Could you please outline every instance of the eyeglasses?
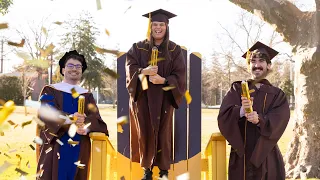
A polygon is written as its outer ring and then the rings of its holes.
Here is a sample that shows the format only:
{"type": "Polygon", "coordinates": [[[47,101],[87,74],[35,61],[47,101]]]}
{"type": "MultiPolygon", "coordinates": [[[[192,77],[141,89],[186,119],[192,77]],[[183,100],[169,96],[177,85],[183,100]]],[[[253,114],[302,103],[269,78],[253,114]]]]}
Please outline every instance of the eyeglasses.
{"type": "Polygon", "coordinates": [[[69,63],[65,66],[69,69],[73,69],[75,67],[77,69],[81,69],[82,67],[82,65],[78,64],[74,65],[74,64],[69,63]]]}

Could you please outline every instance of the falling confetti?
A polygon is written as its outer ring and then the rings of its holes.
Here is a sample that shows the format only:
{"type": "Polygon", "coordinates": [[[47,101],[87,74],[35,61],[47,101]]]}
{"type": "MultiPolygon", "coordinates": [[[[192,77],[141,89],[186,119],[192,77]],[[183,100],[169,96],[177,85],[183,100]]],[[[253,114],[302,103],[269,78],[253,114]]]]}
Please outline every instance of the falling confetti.
{"type": "Polygon", "coordinates": [[[122,116],[117,119],[117,124],[123,125],[128,123],[128,117],[126,116],[122,116]]]}
{"type": "Polygon", "coordinates": [[[156,152],[160,153],[161,151],[161,149],[156,152]]]}
{"type": "Polygon", "coordinates": [[[26,164],[27,167],[30,168],[29,163],[29,159],[26,164]]]}
{"type": "Polygon", "coordinates": [[[8,28],[8,23],[0,23],[0,29],[4,29],[8,28]]]}
{"type": "Polygon", "coordinates": [[[42,32],[46,35],[44,36],[48,36],[48,33],[46,28],[44,27],[41,28],[42,32]]]}
{"type": "Polygon", "coordinates": [[[78,162],[73,163],[79,167],[85,167],[85,164],[81,164],[80,161],[76,161],[78,162]]]}
{"type": "Polygon", "coordinates": [[[79,97],[80,94],[74,89],[76,88],[72,88],[71,90],[72,96],[75,100],[78,96],[79,97]]]}
{"type": "Polygon", "coordinates": [[[35,150],[35,147],[31,144],[28,146],[33,150],[35,150]]]}
{"type": "Polygon", "coordinates": [[[52,147],[50,147],[45,151],[46,153],[47,154],[52,151],[52,147]]]}
{"type": "Polygon", "coordinates": [[[88,110],[95,113],[96,111],[97,113],[97,108],[94,104],[90,103],[88,105],[88,110]]]}
{"type": "Polygon", "coordinates": [[[3,105],[3,109],[1,109],[0,114],[0,125],[4,122],[9,115],[15,110],[15,105],[13,101],[10,100],[3,105]]]}
{"type": "Polygon", "coordinates": [[[16,171],[22,175],[24,176],[28,175],[28,173],[18,168],[16,168],[15,171],[16,171]]]}
{"type": "Polygon", "coordinates": [[[0,174],[4,172],[6,170],[11,166],[12,166],[12,164],[6,161],[3,162],[5,163],[0,166],[0,174]]]}
{"type": "Polygon", "coordinates": [[[24,122],[21,124],[22,129],[23,128],[25,128],[23,127],[32,123],[32,120],[24,122]]]}
{"type": "Polygon", "coordinates": [[[75,146],[79,144],[79,141],[74,141],[70,138],[68,141],[68,144],[75,146]]]}
{"type": "Polygon", "coordinates": [[[49,132],[49,134],[53,136],[57,137],[59,136],[53,133],[49,132]]]}
{"type": "Polygon", "coordinates": [[[100,0],[96,0],[97,8],[97,10],[100,10],[101,8],[101,4],[100,0]]]}
{"type": "Polygon", "coordinates": [[[72,138],[74,137],[76,133],[78,128],[75,124],[71,124],[68,131],[69,136],[72,138]]]}
{"type": "Polygon", "coordinates": [[[7,122],[11,125],[13,126],[16,125],[12,120],[8,120],[7,122]]]}
{"type": "Polygon", "coordinates": [[[183,174],[182,174],[176,177],[176,180],[189,180],[190,178],[189,173],[185,173],[183,174]]]}
{"type": "Polygon", "coordinates": [[[168,86],[161,88],[165,91],[167,91],[177,88],[175,86],[171,85],[169,86],[168,86]]]}
{"type": "Polygon", "coordinates": [[[60,159],[60,155],[58,151],[57,153],[58,159],[60,159]]]}
{"type": "Polygon", "coordinates": [[[17,123],[14,127],[14,130],[17,126],[18,128],[18,124],[17,123]]]}
{"type": "Polygon", "coordinates": [[[64,144],[61,140],[57,139],[56,138],[56,142],[60,144],[60,146],[63,146],[64,144]]]}
{"type": "Polygon", "coordinates": [[[17,151],[17,149],[13,149],[8,151],[10,153],[12,153],[17,151]]]}
{"type": "Polygon", "coordinates": [[[105,73],[115,79],[118,79],[120,76],[114,71],[106,67],[103,71],[105,73]]]}
{"type": "Polygon", "coordinates": [[[122,133],[123,133],[123,130],[122,125],[118,124],[117,127],[117,132],[122,133]]]}
{"type": "Polygon", "coordinates": [[[95,46],[94,47],[94,48],[98,53],[103,54],[108,53],[113,54],[118,56],[119,55],[119,51],[115,50],[111,50],[102,48],[95,46]]]}
{"type": "Polygon", "coordinates": [[[110,36],[110,32],[106,29],[105,28],[105,33],[109,36],[110,36]]]}
{"type": "Polygon", "coordinates": [[[83,129],[87,129],[91,124],[92,123],[90,123],[86,124],[83,128],[83,129]]]}
{"type": "Polygon", "coordinates": [[[186,97],[187,104],[190,104],[192,100],[192,98],[188,90],[186,90],[185,95],[185,99],[186,97]]]}
{"type": "Polygon", "coordinates": [[[25,43],[25,39],[22,39],[20,43],[16,43],[14,42],[8,41],[8,45],[19,47],[23,47],[25,43]]]}
{"type": "Polygon", "coordinates": [[[146,76],[143,74],[139,74],[139,76],[138,76],[141,82],[141,85],[143,90],[147,90],[148,88],[148,82],[146,76]]]}
{"type": "Polygon", "coordinates": [[[35,59],[31,60],[26,60],[26,63],[29,65],[42,68],[49,68],[50,64],[49,66],[49,61],[41,59],[35,59]]]}
{"type": "Polygon", "coordinates": [[[57,21],[53,23],[59,25],[64,24],[62,22],[58,21],[57,21]]]}
{"type": "Polygon", "coordinates": [[[4,136],[4,132],[1,131],[0,134],[0,136],[4,136]]]}
{"type": "Polygon", "coordinates": [[[4,153],[4,155],[10,159],[12,158],[8,155],[9,154],[4,153]]]}
{"type": "Polygon", "coordinates": [[[44,51],[43,54],[41,54],[42,57],[46,57],[54,51],[52,50],[56,47],[51,43],[44,51]]]}

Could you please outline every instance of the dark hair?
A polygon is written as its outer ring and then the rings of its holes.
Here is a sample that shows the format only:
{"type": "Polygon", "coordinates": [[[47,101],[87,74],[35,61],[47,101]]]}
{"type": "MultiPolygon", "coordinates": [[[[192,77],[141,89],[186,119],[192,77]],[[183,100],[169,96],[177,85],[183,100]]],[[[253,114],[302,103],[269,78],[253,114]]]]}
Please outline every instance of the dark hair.
{"type": "Polygon", "coordinates": [[[64,64],[64,68],[67,63],[69,59],[74,59],[79,61],[82,65],[83,66],[84,65],[84,61],[85,61],[83,57],[73,54],[72,54],[68,56],[67,56],[64,64]]]}

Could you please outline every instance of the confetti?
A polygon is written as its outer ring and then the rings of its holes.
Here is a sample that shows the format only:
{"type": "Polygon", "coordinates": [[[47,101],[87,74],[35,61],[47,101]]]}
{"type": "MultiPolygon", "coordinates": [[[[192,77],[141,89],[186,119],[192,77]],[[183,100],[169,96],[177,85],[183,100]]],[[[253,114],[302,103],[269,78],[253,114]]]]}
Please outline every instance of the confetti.
{"type": "Polygon", "coordinates": [[[22,175],[24,176],[28,175],[28,173],[24,171],[20,170],[22,169],[16,168],[15,167],[15,171],[16,171],[22,175]]]}
{"type": "Polygon", "coordinates": [[[102,71],[108,75],[110,75],[112,78],[117,79],[120,77],[116,72],[106,67],[106,68],[102,71]]]}
{"type": "Polygon", "coordinates": [[[85,167],[85,164],[81,164],[80,161],[76,161],[78,162],[73,163],[79,167],[85,167]]]}
{"type": "Polygon", "coordinates": [[[0,166],[0,174],[4,172],[6,170],[11,166],[12,166],[12,164],[6,161],[3,162],[5,163],[0,166]]]}
{"type": "Polygon", "coordinates": [[[82,128],[87,129],[91,124],[91,123],[89,123],[87,124],[82,128]]]}
{"type": "Polygon", "coordinates": [[[4,29],[8,28],[8,23],[0,23],[0,29],[4,29]]]}
{"type": "Polygon", "coordinates": [[[183,174],[182,174],[176,177],[176,180],[189,180],[190,178],[189,173],[185,173],[183,174]]]}
{"type": "Polygon", "coordinates": [[[52,50],[56,47],[51,43],[44,51],[43,54],[41,54],[42,57],[46,57],[54,51],[52,50]]]}
{"type": "Polygon", "coordinates": [[[158,153],[162,152],[161,151],[161,149],[156,152],[158,153]]]}
{"type": "Polygon", "coordinates": [[[19,47],[23,47],[25,43],[25,39],[22,39],[20,43],[16,43],[14,42],[8,41],[8,45],[19,47]]]}
{"type": "Polygon", "coordinates": [[[46,35],[44,36],[48,36],[48,33],[46,28],[44,27],[41,28],[42,32],[46,35]]]}
{"type": "Polygon", "coordinates": [[[29,159],[26,164],[26,167],[27,165],[29,169],[30,168],[29,159]]]}
{"type": "Polygon", "coordinates": [[[11,125],[17,125],[11,120],[6,121],[11,125]]]}
{"type": "Polygon", "coordinates": [[[139,76],[138,76],[141,82],[141,85],[143,90],[147,90],[148,88],[148,82],[146,76],[143,74],[139,74],[139,76]]]}
{"type": "Polygon", "coordinates": [[[68,131],[69,136],[72,138],[74,137],[76,133],[78,128],[75,124],[71,124],[68,131]]]}
{"type": "Polygon", "coordinates": [[[74,141],[70,138],[68,141],[68,144],[75,146],[79,144],[79,141],[74,141]]]}
{"type": "Polygon", "coordinates": [[[35,147],[31,144],[29,144],[29,147],[33,150],[35,150],[35,147]]]}
{"type": "Polygon", "coordinates": [[[52,147],[50,147],[45,151],[46,153],[47,154],[52,151],[52,147]]]}
{"type": "Polygon", "coordinates": [[[64,24],[62,22],[58,21],[57,21],[53,23],[59,25],[64,24]]]}
{"type": "Polygon", "coordinates": [[[7,142],[6,144],[9,149],[10,147],[8,143],[7,142]]]}
{"type": "Polygon", "coordinates": [[[187,104],[190,104],[192,100],[192,98],[188,90],[186,90],[185,95],[185,99],[186,97],[187,104]]]}
{"type": "Polygon", "coordinates": [[[95,51],[101,54],[103,54],[108,53],[113,54],[118,56],[119,55],[119,51],[115,50],[111,50],[102,48],[95,46],[94,45],[94,49],[97,50],[95,51]]]}
{"type": "Polygon", "coordinates": [[[32,123],[32,120],[24,122],[21,124],[22,129],[23,128],[25,128],[23,127],[32,123]]]}
{"type": "Polygon", "coordinates": [[[49,134],[53,136],[58,137],[56,134],[49,132],[49,134]]]}
{"type": "Polygon", "coordinates": [[[110,32],[106,29],[105,28],[105,33],[109,36],[110,36],[110,32]]]}
{"type": "Polygon", "coordinates": [[[39,137],[37,135],[33,141],[35,143],[39,145],[42,145],[43,144],[43,140],[39,137]]]}
{"type": "Polygon", "coordinates": [[[71,90],[72,94],[72,96],[75,100],[80,94],[74,89],[76,88],[72,88],[71,90]]]}
{"type": "Polygon", "coordinates": [[[122,133],[123,133],[123,130],[122,125],[118,124],[117,127],[117,132],[122,133]]]}
{"type": "Polygon", "coordinates": [[[96,0],[97,8],[97,10],[100,10],[101,8],[101,4],[100,0],[96,0]]]}
{"type": "Polygon", "coordinates": [[[175,86],[171,85],[161,88],[165,91],[167,91],[177,88],[175,86]]]}
{"type": "Polygon", "coordinates": [[[97,113],[97,108],[94,104],[90,103],[88,105],[88,110],[95,113],[96,111],[97,113]]]}
{"type": "Polygon", "coordinates": [[[128,123],[128,117],[126,116],[122,116],[117,119],[117,124],[123,125],[128,123]]]}
{"type": "Polygon", "coordinates": [[[57,153],[58,159],[60,159],[60,155],[58,151],[57,153]]]}
{"type": "Polygon", "coordinates": [[[4,132],[1,131],[0,134],[0,136],[4,136],[4,132]]]}
{"type": "Polygon", "coordinates": [[[25,106],[34,108],[39,109],[41,106],[41,102],[37,101],[34,101],[26,99],[25,102],[25,106]]]}
{"type": "Polygon", "coordinates": [[[17,126],[18,128],[18,124],[17,123],[14,127],[14,130],[17,126]]]}
{"type": "Polygon", "coordinates": [[[10,159],[12,158],[8,155],[9,154],[4,153],[4,155],[10,159]]]}
{"type": "Polygon", "coordinates": [[[249,92],[250,94],[256,91],[254,90],[256,89],[253,89],[249,90],[249,92]]]}
{"type": "Polygon", "coordinates": [[[17,151],[17,149],[13,149],[8,151],[10,153],[12,153],[17,151]]]}
{"type": "Polygon", "coordinates": [[[63,147],[64,143],[58,139],[56,139],[56,142],[60,144],[61,147],[62,145],[63,147]]]}
{"type": "Polygon", "coordinates": [[[15,105],[13,101],[10,100],[6,102],[3,106],[2,110],[0,112],[0,125],[4,122],[9,115],[15,110],[15,105]]]}

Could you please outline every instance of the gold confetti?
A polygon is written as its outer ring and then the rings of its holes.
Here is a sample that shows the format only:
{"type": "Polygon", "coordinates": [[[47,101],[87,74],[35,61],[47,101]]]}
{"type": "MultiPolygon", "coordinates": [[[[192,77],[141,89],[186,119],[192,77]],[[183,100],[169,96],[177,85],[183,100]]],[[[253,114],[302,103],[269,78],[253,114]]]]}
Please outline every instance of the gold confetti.
{"type": "Polygon", "coordinates": [[[0,125],[4,122],[9,115],[15,110],[15,105],[13,101],[10,100],[3,105],[3,109],[0,112],[0,125]]]}
{"type": "Polygon", "coordinates": [[[113,54],[118,56],[119,55],[119,51],[115,50],[111,50],[102,48],[95,46],[94,47],[95,51],[101,54],[110,53],[108,54],[113,54]]]}
{"type": "Polygon", "coordinates": [[[22,39],[20,43],[16,43],[14,42],[8,41],[8,45],[19,47],[23,47],[25,43],[25,39],[22,39]]]}
{"type": "Polygon", "coordinates": [[[128,123],[128,117],[126,116],[122,116],[117,119],[117,124],[123,125],[128,123]]]}
{"type": "Polygon", "coordinates": [[[190,176],[189,173],[185,173],[183,174],[182,174],[176,177],[176,180],[190,180],[190,176]]]}
{"type": "Polygon", "coordinates": [[[18,128],[18,124],[17,123],[14,127],[14,130],[17,126],[18,128]]]}
{"type": "Polygon", "coordinates": [[[100,10],[101,8],[101,4],[100,0],[96,0],[97,10],[100,10]]]}
{"type": "Polygon", "coordinates": [[[68,116],[68,119],[74,123],[76,122],[77,118],[77,117],[72,114],[68,116]]]}
{"type": "Polygon", "coordinates": [[[23,127],[32,123],[32,120],[24,122],[21,124],[22,129],[23,128],[25,128],[23,127]]]}
{"type": "Polygon", "coordinates": [[[9,144],[7,142],[6,145],[10,148],[9,144]]]}
{"type": "Polygon", "coordinates": [[[16,168],[15,171],[16,171],[22,175],[24,176],[28,175],[28,173],[18,168],[16,168]]]}
{"type": "Polygon", "coordinates": [[[122,125],[118,124],[117,127],[117,132],[122,133],[123,133],[123,130],[122,125]]]}
{"type": "Polygon", "coordinates": [[[44,36],[48,36],[48,33],[46,28],[44,27],[41,28],[42,32],[46,35],[44,36]]]}
{"type": "Polygon", "coordinates": [[[56,134],[49,132],[49,134],[53,136],[58,137],[56,134]]]}
{"type": "Polygon", "coordinates": [[[53,23],[59,25],[64,24],[62,22],[58,21],[57,21],[53,23]]]}
{"type": "Polygon", "coordinates": [[[78,162],[73,163],[79,167],[85,167],[85,164],[81,164],[80,161],[76,161],[78,162]]]}
{"type": "Polygon", "coordinates": [[[1,131],[0,134],[0,136],[4,136],[4,132],[1,131]]]}
{"type": "Polygon", "coordinates": [[[94,104],[90,103],[88,105],[88,110],[95,113],[96,111],[97,113],[97,108],[94,104]]]}
{"type": "Polygon", "coordinates": [[[49,68],[50,64],[49,66],[49,62],[48,60],[38,59],[34,59],[32,60],[26,60],[26,62],[29,66],[30,65],[37,67],[44,68],[49,68]]]}
{"type": "Polygon", "coordinates": [[[11,166],[12,166],[12,164],[6,161],[3,162],[5,163],[0,166],[0,174],[4,172],[6,170],[11,166]]]}
{"type": "Polygon", "coordinates": [[[161,149],[156,152],[160,153],[161,151],[161,149]]]}
{"type": "Polygon", "coordinates": [[[8,28],[8,23],[0,23],[0,29],[4,29],[8,28]]]}
{"type": "Polygon", "coordinates": [[[187,104],[190,104],[192,100],[192,98],[188,90],[186,90],[185,95],[185,99],[186,97],[187,104]]]}
{"type": "Polygon", "coordinates": [[[253,89],[249,90],[249,92],[250,94],[256,91],[254,90],[256,89],[253,89]]]}
{"type": "Polygon", "coordinates": [[[26,164],[26,166],[28,166],[30,168],[28,165],[29,165],[29,159],[26,164]]]}
{"type": "Polygon", "coordinates": [[[17,125],[11,120],[6,121],[11,125],[17,125]]]}
{"type": "Polygon", "coordinates": [[[52,147],[50,147],[45,151],[46,153],[47,154],[52,151],[52,147]]]}
{"type": "Polygon", "coordinates": [[[8,155],[9,154],[4,153],[4,155],[10,159],[12,158],[8,155]]]}
{"type": "Polygon", "coordinates": [[[71,139],[68,140],[68,144],[69,144],[74,146],[79,144],[79,141],[74,141],[71,139]]]}
{"type": "Polygon", "coordinates": [[[73,123],[74,124],[71,124],[68,131],[68,135],[72,138],[74,137],[77,131],[78,127],[73,123]]]}
{"type": "Polygon", "coordinates": [[[33,150],[35,150],[35,147],[31,144],[29,144],[29,147],[33,150]]]}
{"type": "Polygon", "coordinates": [[[105,28],[105,33],[109,36],[110,36],[110,32],[106,29],[105,28]]]}
{"type": "Polygon", "coordinates": [[[118,79],[120,77],[116,72],[112,70],[107,67],[102,71],[105,73],[115,79],[118,79]]]}
{"type": "Polygon", "coordinates": [[[148,88],[148,82],[146,76],[143,74],[139,74],[138,76],[141,82],[141,85],[143,90],[147,90],[148,88]]]}
{"type": "Polygon", "coordinates": [[[3,106],[6,102],[2,99],[0,99],[0,105],[2,105],[3,106]]]}
{"type": "Polygon", "coordinates": [[[161,88],[165,91],[167,91],[177,88],[175,86],[171,85],[161,88]]]}
{"type": "Polygon", "coordinates": [[[35,143],[39,145],[42,145],[43,144],[43,140],[39,137],[37,135],[33,141],[35,143]]]}
{"type": "Polygon", "coordinates": [[[46,57],[51,53],[52,53],[54,48],[56,47],[51,43],[44,51],[42,55],[40,56],[45,57],[46,57]]]}
{"type": "Polygon", "coordinates": [[[57,139],[56,138],[56,142],[60,144],[61,146],[65,144],[61,141],[62,140],[57,139]]]}
{"type": "Polygon", "coordinates": [[[58,151],[57,153],[58,159],[60,159],[60,155],[58,151]]]}
{"type": "Polygon", "coordinates": [[[72,88],[71,90],[72,96],[75,100],[80,94],[74,89],[76,88],[72,88]]]}
{"type": "Polygon", "coordinates": [[[91,122],[87,124],[83,127],[83,129],[87,129],[91,124],[91,122]]]}
{"type": "Polygon", "coordinates": [[[13,149],[7,152],[11,153],[18,151],[15,149],[13,149]]]}

